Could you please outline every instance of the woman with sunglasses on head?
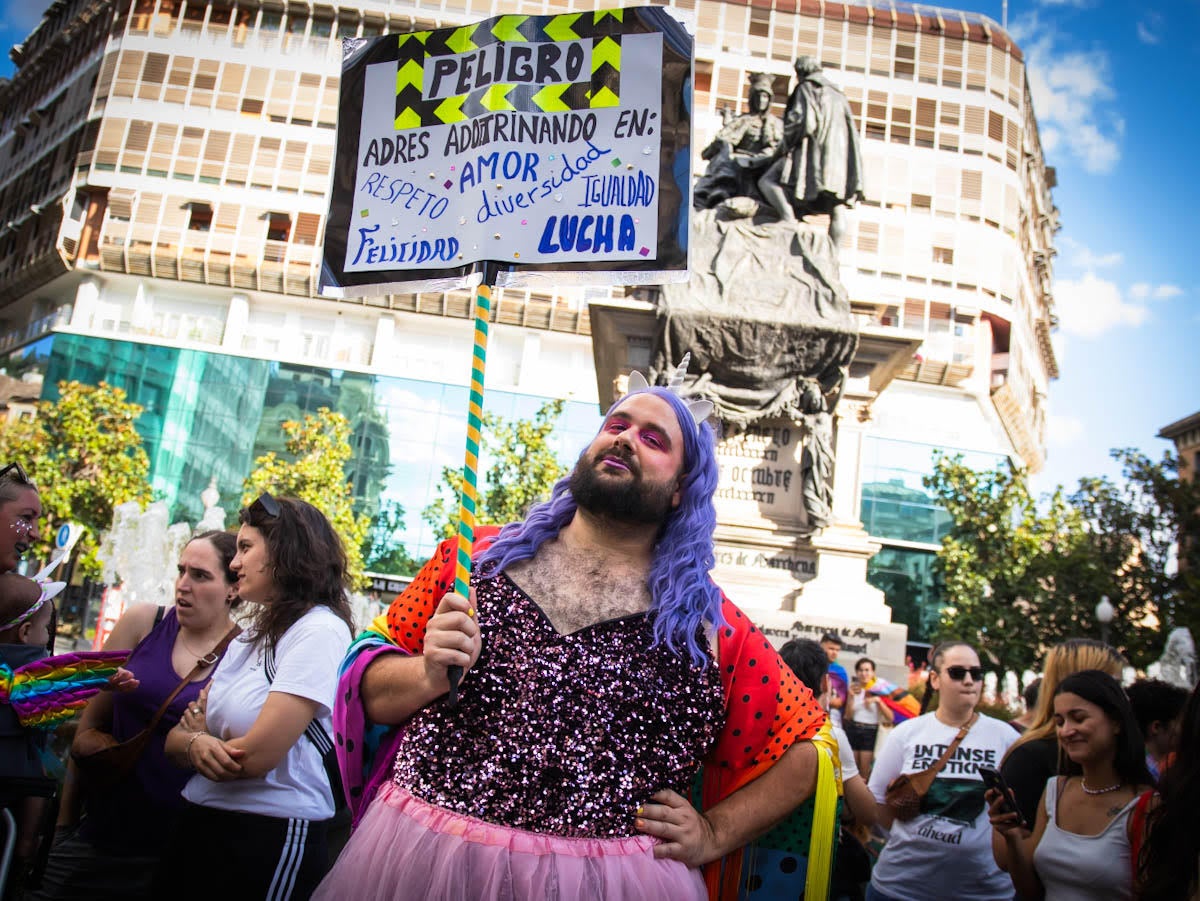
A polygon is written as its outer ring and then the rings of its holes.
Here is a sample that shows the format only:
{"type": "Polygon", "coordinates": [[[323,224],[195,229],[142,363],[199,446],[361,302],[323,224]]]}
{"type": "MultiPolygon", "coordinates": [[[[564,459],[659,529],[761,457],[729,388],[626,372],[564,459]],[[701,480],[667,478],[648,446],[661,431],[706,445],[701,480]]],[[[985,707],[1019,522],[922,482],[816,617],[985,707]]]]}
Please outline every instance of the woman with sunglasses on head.
{"type": "Polygon", "coordinates": [[[323,514],[307,502],[265,494],[241,512],[236,555],[232,563],[240,597],[256,607],[252,623],[231,645],[210,687],[168,737],[167,750],[177,764],[197,771],[184,788],[184,810],[154,883],[159,896],[180,899],[242,898],[307,899],[325,873],[327,825],[335,812],[335,800],[316,735],[328,741],[339,666],[351,639],[349,606],[346,591],[346,556],[340,540],[323,514]]]}
{"type": "MultiPolygon", "coordinates": [[[[1052,647],[1046,654],[1038,700],[1034,708],[1032,723],[1007,752],[1000,768],[1006,783],[1014,795],[1017,808],[1025,822],[1031,825],[1036,822],[1039,805],[1048,779],[1060,772],[1060,752],[1054,714],[1054,699],[1063,680],[1072,674],[1091,669],[1100,670],[1115,678],[1120,678],[1125,661],[1115,649],[1099,641],[1078,638],[1068,640],[1052,647]]],[[[1001,869],[1007,869],[1007,843],[999,832],[992,834],[993,853],[1001,869]]]]}
{"type": "Polygon", "coordinates": [[[132,605],[116,623],[104,649],[133,648],[125,667],[135,680],[128,690],[95,694],[80,718],[72,747],[73,757],[84,757],[82,768],[73,762],[58,819],[61,834],[49,858],[40,891],[28,895],[28,901],[50,901],[151,898],[151,877],[181,803],[180,792],[189,777],[167,760],[164,749],[166,737],[211,678],[234,625],[231,610],[238,604],[236,578],[230,567],[237,548],[233,534],[213,530],[193,536],[178,559],[173,606],[166,608],[151,604],[132,605]],[[171,699],[131,771],[110,784],[89,780],[86,757],[115,739],[124,743],[148,728],[166,700],[171,699]]]}
{"type": "Polygon", "coordinates": [[[992,859],[984,785],[978,771],[980,766],[997,767],[1005,751],[1017,737],[1008,723],[977,713],[983,675],[978,655],[969,644],[949,641],[934,648],[921,715],[897,725],[878,753],[868,785],[879,806],[880,821],[891,832],[874,868],[867,894],[868,901],[926,901],[933,898],[953,898],[957,901],[1007,901],[1012,898],[1012,884],[992,859]],[[898,819],[886,802],[888,786],[903,774],[917,774],[934,767],[954,747],[921,800],[918,814],[907,820],[898,819]],[[933,713],[925,713],[935,693],[938,701],[933,713]]]}
{"type": "Polygon", "coordinates": [[[1024,828],[998,791],[989,791],[990,816],[994,829],[1002,835],[1007,847],[1007,861],[1013,884],[1022,900],[1046,898],[1065,901],[1132,899],[1133,873],[1131,858],[1130,816],[1139,795],[1151,787],[1145,760],[1144,743],[1129,701],[1117,680],[1098,669],[1071,674],[1060,683],[1053,698],[1054,720],[1059,742],[1067,760],[1066,775],[1048,778],[1033,829],[1024,828]]]}
{"type": "Polygon", "coordinates": [[[43,514],[39,491],[18,463],[10,463],[0,469],[0,573],[16,571],[23,556],[40,539],[39,522],[43,514]]]}

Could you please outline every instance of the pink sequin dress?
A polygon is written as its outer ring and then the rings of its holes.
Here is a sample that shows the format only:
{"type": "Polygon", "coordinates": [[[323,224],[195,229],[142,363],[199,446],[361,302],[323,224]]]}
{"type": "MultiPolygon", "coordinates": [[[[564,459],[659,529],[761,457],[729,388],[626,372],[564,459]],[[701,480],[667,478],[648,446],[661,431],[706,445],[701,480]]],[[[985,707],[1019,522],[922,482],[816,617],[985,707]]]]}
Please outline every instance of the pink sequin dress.
{"type": "Polygon", "coordinates": [[[483,644],[481,658],[464,679],[457,709],[438,702],[412,716],[400,745],[392,782],[381,790],[315,898],[394,899],[543,899],[706,898],[701,874],[677,862],[653,858],[654,840],[633,828],[636,807],[666,787],[688,797],[702,761],[715,743],[724,721],[724,699],[715,662],[698,665],[663,646],[654,646],[650,617],[640,614],[602,622],[566,635],[557,632],[538,606],[502,573],[491,579],[473,579],[483,644]]]}

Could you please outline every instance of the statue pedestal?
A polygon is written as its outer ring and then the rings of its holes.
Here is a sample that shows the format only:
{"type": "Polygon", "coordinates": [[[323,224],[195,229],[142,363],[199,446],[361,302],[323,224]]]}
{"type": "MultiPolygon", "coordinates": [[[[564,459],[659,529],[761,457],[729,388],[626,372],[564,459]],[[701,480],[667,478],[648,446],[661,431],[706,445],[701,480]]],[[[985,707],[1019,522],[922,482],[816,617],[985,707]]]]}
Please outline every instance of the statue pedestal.
{"type": "Polygon", "coordinates": [[[848,655],[873,657],[888,680],[903,684],[907,627],[893,623],[882,593],[866,581],[867,563],[880,547],[862,528],[860,475],[863,437],[869,426],[869,405],[912,356],[920,340],[860,327],[839,280],[835,250],[827,235],[808,226],[749,220],[723,221],[710,212],[697,214],[692,247],[692,281],[687,285],[637,289],[637,300],[596,302],[589,307],[600,398],[617,399],[624,391],[618,380],[632,369],[662,371],[673,368],[684,351],[691,352],[694,380],[687,388],[715,401],[720,420],[733,426],[718,445],[714,579],[779,645],[791,637],[838,633],[848,655]]]}

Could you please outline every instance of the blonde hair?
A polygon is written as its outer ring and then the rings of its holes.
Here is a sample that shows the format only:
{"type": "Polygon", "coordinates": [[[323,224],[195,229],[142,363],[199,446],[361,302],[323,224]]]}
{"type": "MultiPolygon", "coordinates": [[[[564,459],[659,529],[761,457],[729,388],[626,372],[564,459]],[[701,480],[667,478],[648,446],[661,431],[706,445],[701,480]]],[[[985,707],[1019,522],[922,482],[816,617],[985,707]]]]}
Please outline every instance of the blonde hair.
{"type": "Polygon", "coordinates": [[[1095,640],[1078,638],[1070,639],[1051,648],[1046,655],[1043,674],[1032,723],[1012,747],[1036,740],[1055,737],[1053,705],[1055,695],[1061,682],[1070,675],[1087,670],[1101,670],[1119,681],[1126,663],[1117,651],[1107,644],[1095,640]]]}

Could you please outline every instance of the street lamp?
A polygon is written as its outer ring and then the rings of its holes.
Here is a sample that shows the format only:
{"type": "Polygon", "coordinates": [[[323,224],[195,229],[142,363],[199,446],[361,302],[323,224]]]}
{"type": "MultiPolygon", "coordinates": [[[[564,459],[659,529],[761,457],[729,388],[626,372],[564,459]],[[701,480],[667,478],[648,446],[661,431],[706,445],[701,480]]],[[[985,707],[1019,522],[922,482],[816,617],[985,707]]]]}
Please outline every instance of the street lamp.
{"type": "Polygon", "coordinates": [[[1114,618],[1116,612],[1114,607],[1107,596],[1102,596],[1095,608],[1095,616],[1101,627],[1101,639],[1105,644],[1109,644],[1109,637],[1110,625],[1114,618]]]}

